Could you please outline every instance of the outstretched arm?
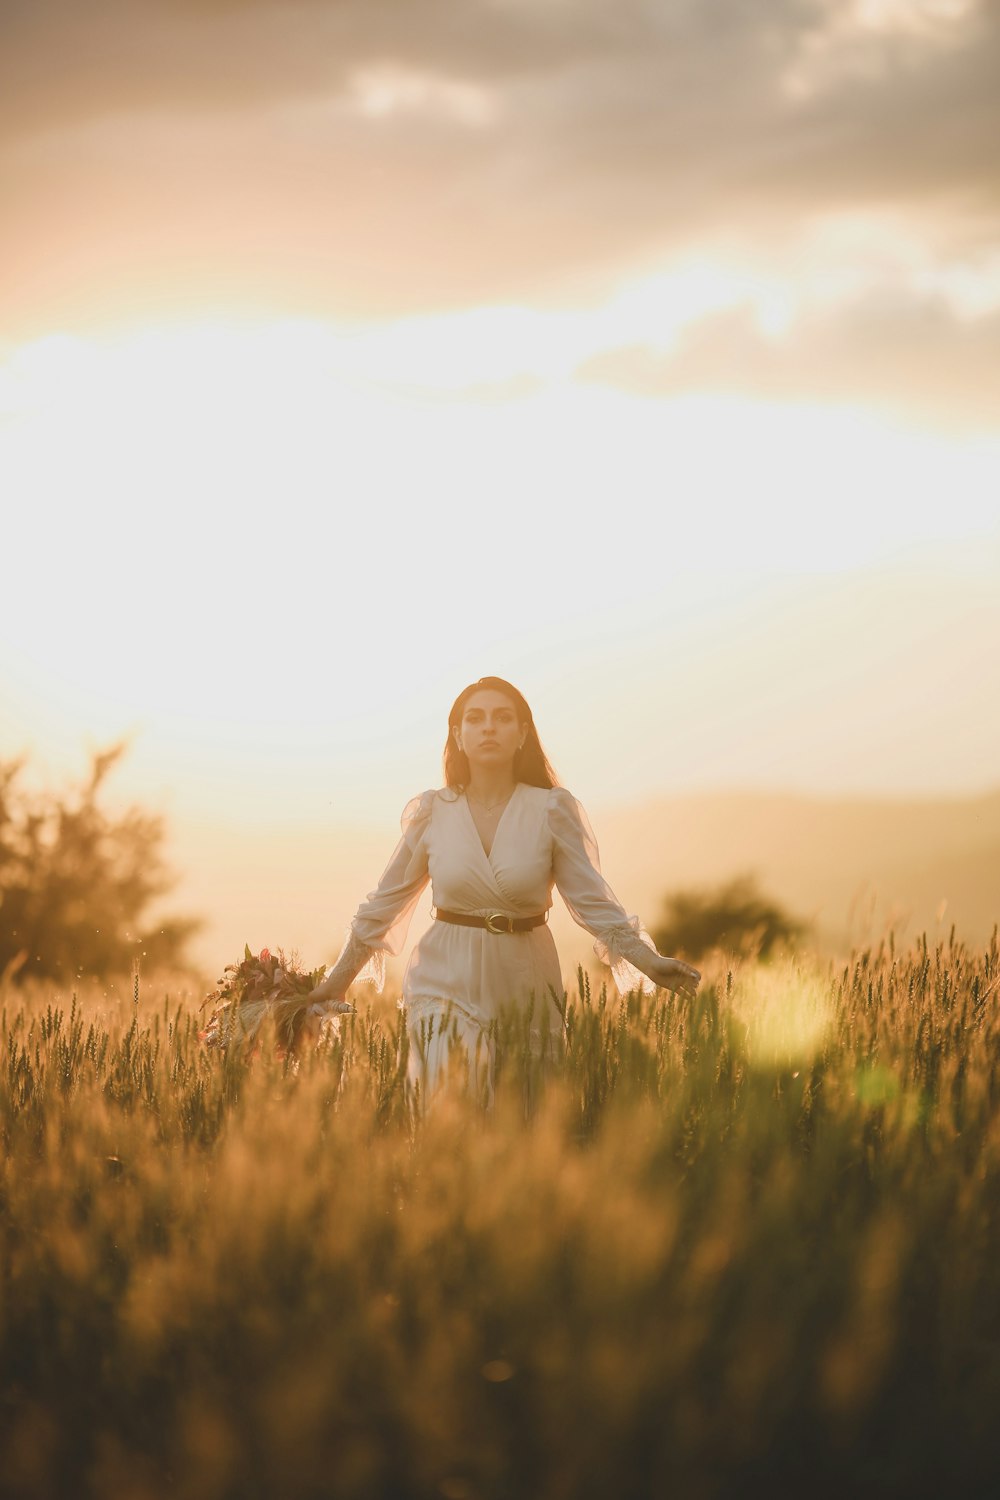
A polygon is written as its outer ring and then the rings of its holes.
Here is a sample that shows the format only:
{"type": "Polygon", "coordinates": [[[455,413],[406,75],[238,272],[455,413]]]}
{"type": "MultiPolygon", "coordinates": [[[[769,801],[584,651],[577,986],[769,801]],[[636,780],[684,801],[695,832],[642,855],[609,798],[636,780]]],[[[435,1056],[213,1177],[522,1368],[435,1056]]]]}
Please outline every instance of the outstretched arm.
{"type": "Polygon", "coordinates": [[[574,920],[596,937],[595,950],[602,961],[610,966],[620,993],[639,987],[649,992],[656,986],[693,994],[700,980],[700,972],[682,961],[659,954],[637,917],[629,917],[601,873],[597,845],[582,807],[565,788],[556,788],[550,796],[549,824],[553,839],[553,867],[556,884],[574,920]]]}
{"type": "MultiPolygon", "coordinates": [[[[402,817],[402,836],[376,888],[359,907],[353,919],[344,945],[334,965],[308,998],[316,1005],[342,1000],[350,984],[359,976],[373,981],[380,992],[383,986],[385,953],[397,954],[403,946],[415,906],[429,879],[425,836],[432,809],[433,792],[429,792],[407,804],[402,817]]],[[[326,1013],[333,1013],[336,1007],[329,1005],[326,1013]]]]}

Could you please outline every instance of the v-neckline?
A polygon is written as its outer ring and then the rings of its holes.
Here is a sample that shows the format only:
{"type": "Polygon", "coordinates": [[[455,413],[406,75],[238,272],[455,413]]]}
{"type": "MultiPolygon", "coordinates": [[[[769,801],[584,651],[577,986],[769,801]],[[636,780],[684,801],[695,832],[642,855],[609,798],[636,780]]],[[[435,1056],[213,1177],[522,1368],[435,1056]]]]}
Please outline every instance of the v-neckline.
{"type": "Polygon", "coordinates": [[[512,792],[500,816],[488,851],[483,843],[473,815],[467,792],[464,788],[462,794],[468,819],[477,845],[487,861],[492,865],[492,856],[501,829],[520,786],[521,782],[515,782],[512,792]]]}

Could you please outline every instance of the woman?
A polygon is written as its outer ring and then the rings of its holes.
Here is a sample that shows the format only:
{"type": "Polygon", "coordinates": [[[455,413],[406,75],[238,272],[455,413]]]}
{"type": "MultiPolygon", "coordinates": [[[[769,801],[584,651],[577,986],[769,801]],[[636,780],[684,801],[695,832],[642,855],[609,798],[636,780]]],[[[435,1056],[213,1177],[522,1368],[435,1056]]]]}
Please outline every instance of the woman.
{"type": "Polygon", "coordinates": [[[489,1026],[507,1004],[534,1001],[532,1038],[560,1035],[562,1021],[553,997],[564,994],[559,963],[547,920],[554,882],[575,920],[595,936],[597,954],[610,965],[619,991],[659,986],[693,993],[701,976],[696,969],[658,953],[635,917],[628,917],[600,873],[597,847],[582,808],[558,783],[541,745],[528,704],[517,689],[501,678],[485,677],[465,688],[451,709],[444,755],[445,788],[423,792],[404,808],[401,839],[377,887],[358,908],[339,959],[310,997],[313,1018],[344,1008],[346,988],[359,976],[384,983],[384,954],[400,952],[416,902],[430,879],[436,918],[413,951],[402,984],[410,1038],[410,1078],[427,1094],[437,1086],[447,1065],[451,1037],[456,1031],[469,1057],[471,1072],[491,1065],[489,1026]]]}

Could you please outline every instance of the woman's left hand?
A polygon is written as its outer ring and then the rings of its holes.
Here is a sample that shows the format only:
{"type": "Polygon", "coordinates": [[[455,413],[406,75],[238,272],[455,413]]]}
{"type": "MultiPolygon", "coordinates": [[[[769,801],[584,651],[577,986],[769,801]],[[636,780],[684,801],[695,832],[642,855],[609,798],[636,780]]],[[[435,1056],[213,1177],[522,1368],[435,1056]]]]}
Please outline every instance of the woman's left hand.
{"type": "Polygon", "coordinates": [[[701,978],[700,971],[682,961],[657,954],[649,967],[649,975],[659,987],[694,996],[701,978]]]}

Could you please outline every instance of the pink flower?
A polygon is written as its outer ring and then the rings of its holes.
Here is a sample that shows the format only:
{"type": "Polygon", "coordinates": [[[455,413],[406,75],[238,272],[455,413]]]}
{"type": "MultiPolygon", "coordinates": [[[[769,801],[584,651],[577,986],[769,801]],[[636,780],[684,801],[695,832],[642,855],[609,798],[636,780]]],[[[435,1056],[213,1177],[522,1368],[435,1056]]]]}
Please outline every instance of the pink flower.
{"type": "Polygon", "coordinates": [[[265,947],[260,952],[260,962],[266,962],[272,957],[269,949],[265,947]]]}

